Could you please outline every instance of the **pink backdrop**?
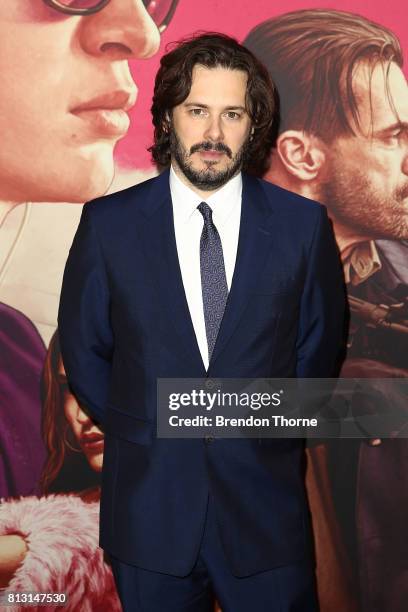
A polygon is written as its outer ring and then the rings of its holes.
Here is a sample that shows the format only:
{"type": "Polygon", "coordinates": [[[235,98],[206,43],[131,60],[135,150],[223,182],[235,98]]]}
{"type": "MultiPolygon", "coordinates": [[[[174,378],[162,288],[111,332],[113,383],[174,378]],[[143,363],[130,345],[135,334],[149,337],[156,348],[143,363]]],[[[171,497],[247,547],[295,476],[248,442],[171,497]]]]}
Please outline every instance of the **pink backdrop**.
{"type": "Polygon", "coordinates": [[[406,25],[406,4],[401,0],[389,0],[385,3],[379,0],[333,0],[324,2],[309,0],[253,0],[248,6],[248,0],[208,0],[198,3],[194,0],[180,0],[177,10],[168,30],[163,36],[160,53],[150,60],[136,61],[132,62],[132,71],[139,90],[138,101],[131,114],[131,127],[127,136],[117,147],[117,159],[122,166],[129,168],[148,168],[150,164],[150,157],[146,149],[151,143],[152,135],[150,116],[150,108],[154,79],[159,63],[159,58],[167,44],[197,30],[217,30],[234,36],[242,40],[253,27],[262,21],[275,15],[294,10],[309,8],[329,8],[355,12],[389,27],[400,39],[406,56],[408,48],[408,33],[406,25]]]}
{"type": "MultiPolygon", "coordinates": [[[[9,211],[1,224],[0,257],[0,325],[5,320],[0,333],[4,373],[10,395],[6,396],[0,431],[0,498],[2,489],[24,495],[24,499],[2,505],[10,518],[9,533],[21,533],[19,518],[39,536],[30,540],[31,551],[38,547],[34,563],[22,563],[13,585],[16,589],[21,584],[46,591],[68,590],[81,596],[81,602],[65,611],[85,609],[91,600],[102,599],[108,612],[120,610],[111,572],[106,570],[98,543],[98,513],[100,473],[74,446],[52,484],[56,496],[46,508],[43,499],[34,502],[30,496],[41,489],[37,480],[46,452],[40,432],[41,409],[38,387],[48,342],[56,327],[56,318],[63,267],[81,215],[81,206],[60,202],[38,202],[28,190],[23,201],[9,211]],[[66,562],[67,536],[70,531],[77,551],[79,541],[83,547],[72,557],[75,571],[66,562]],[[66,497],[69,491],[80,493],[81,498],[66,497]],[[78,589],[77,582],[82,580],[83,591],[78,589]],[[16,341],[16,329],[23,335],[16,341]],[[94,580],[87,580],[91,568],[94,580]],[[96,563],[90,566],[90,555],[96,563]]],[[[321,612],[357,612],[359,593],[371,598],[364,608],[364,612],[405,612],[408,598],[407,571],[408,563],[406,517],[408,490],[406,440],[385,440],[378,448],[356,440],[354,452],[347,439],[332,448],[321,444],[309,450],[308,490],[314,523],[321,612]],[[377,539],[364,531],[366,525],[377,530],[377,539]],[[380,595],[396,603],[385,605],[379,599],[380,595]],[[353,479],[358,470],[358,485],[353,479]],[[339,482],[342,490],[334,489],[339,482]]],[[[116,147],[116,160],[125,169],[150,169],[151,163],[147,148],[152,142],[150,108],[155,74],[167,44],[199,30],[217,30],[243,39],[254,26],[267,19],[289,11],[324,7],[358,13],[385,26],[398,35],[406,54],[408,50],[408,32],[406,26],[406,0],[220,0],[179,0],[179,6],[168,29],[164,34],[159,53],[150,60],[132,62],[132,72],[140,92],[139,99],[132,112],[130,132],[116,147]]],[[[49,394],[51,408],[62,411],[70,394],[64,393],[54,365],[52,382],[59,385],[59,400],[56,390],[49,394]]],[[[145,178],[144,173],[118,173],[114,190],[122,188],[120,181],[137,182],[145,178]]],[[[28,146],[19,181],[32,159],[32,146],[28,146]]],[[[42,6],[41,0],[21,0],[26,7],[42,6]]],[[[403,361],[408,353],[405,349],[392,357],[403,361]]],[[[36,121],[38,109],[35,105],[28,119],[36,121]]],[[[16,77],[21,75],[20,58],[15,64],[16,77]]],[[[0,538],[4,533],[4,513],[0,519],[0,538]]],[[[5,566],[0,556],[0,585],[5,566]]],[[[35,33],[35,40],[41,48],[42,38],[35,33]]],[[[16,0],[0,0],[11,7],[16,0]]],[[[63,156],[68,175],[73,172],[63,156]]],[[[405,258],[398,270],[407,270],[405,258]]],[[[7,21],[4,32],[12,32],[7,21]]],[[[27,109],[32,104],[29,90],[27,109]]],[[[66,419],[61,419],[61,428],[67,425],[66,419]]],[[[13,154],[3,147],[13,161],[13,154]]],[[[63,441],[64,449],[71,448],[63,441]]]]}

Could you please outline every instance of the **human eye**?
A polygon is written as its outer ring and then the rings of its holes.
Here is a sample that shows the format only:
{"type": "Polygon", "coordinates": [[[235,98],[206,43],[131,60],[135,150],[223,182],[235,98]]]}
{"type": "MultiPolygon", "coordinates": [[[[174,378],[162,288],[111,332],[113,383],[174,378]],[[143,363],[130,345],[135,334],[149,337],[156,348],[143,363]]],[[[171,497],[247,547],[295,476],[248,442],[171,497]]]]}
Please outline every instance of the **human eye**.
{"type": "Polygon", "coordinates": [[[398,126],[384,135],[383,140],[386,146],[391,147],[397,147],[400,143],[402,139],[407,138],[408,133],[407,129],[403,126],[398,126]]]}
{"type": "Polygon", "coordinates": [[[205,109],[198,107],[197,108],[193,108],[189,109],[189,114],[194,117],[198,117],[197,118],[206,116],[206,112],[205,109]]]}
{"type": "Polygon", "coordinates": [[[235,111],[227,111],[226,114],[227,119],[232,120],[238,120],[240,119],[242,115],[239,112],[235,111]]]}
{"type": "Polygon", "coordinates": [[[403,132],[403,130],[401,129],[396,129],[388,135],[388,139],[394,140],[398,140],[401,136],[403,132]]]}
{"type": "Polygon", "coordinates": [[[69,386],[68,381],[65,375],[59,375],[58,378],[58,384],[60,389],[62,393],[69,392],[69,386]]]}
{"type": "Polygon", "coordinates": [[[397,144],[398,142],[398,135],[392,134],[388,134],[382,139],[384,144],[387,146],[393,146],[397,144]]]}

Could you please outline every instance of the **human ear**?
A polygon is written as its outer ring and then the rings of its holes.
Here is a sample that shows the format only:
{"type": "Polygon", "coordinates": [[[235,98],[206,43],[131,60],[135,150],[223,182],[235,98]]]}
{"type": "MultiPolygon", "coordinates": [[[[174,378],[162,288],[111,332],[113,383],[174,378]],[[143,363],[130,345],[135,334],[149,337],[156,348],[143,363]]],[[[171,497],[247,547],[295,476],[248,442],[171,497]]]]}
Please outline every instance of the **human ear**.
{"type": "Polygon", "coordinates": [[[326,159],[325,151],[325,147],[321,139],[300,130],[286,130],[277,138],[276,149],[282,163],[288,172],[303,181],[310,181],[316,178],[323,166],[326,159]]]}

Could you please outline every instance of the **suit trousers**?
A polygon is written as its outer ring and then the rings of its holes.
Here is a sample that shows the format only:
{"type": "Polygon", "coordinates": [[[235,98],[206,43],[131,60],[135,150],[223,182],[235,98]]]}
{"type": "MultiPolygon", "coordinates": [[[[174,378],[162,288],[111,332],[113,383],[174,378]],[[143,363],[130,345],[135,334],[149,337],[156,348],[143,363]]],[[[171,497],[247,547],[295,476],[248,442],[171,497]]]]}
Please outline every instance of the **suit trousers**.
{"type": "Polygon", "coordinates": [[[246,577],[236,577],[231,572],[224,554],[218,531],[213,500],[209,497],[205,525],[197,561],[192,571],[185,578],[147,570],[125,563],[110,555],[114,578],[124,612],[213,612],[215,599],[217,599],[223,612],[318,612],[314,570],[312,560],[306,559],[297,563],[262,572],[246,577]]]}

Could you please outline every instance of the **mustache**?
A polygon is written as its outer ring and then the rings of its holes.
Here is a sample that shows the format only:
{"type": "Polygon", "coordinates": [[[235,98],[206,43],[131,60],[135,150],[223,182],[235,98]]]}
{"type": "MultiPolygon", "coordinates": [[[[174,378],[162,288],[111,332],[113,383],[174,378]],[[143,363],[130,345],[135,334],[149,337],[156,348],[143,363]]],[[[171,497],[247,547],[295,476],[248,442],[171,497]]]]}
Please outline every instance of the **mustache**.
{"type": "Polygon", "coordinates": [[[190,149],[190,155],[196,152],[201,151],[211,151],[222,152],[226,153],[229,158],[232,159],[232,151],[228,146],[223,143],[213,143],[206,141],[193,145],[190,149]]]}

